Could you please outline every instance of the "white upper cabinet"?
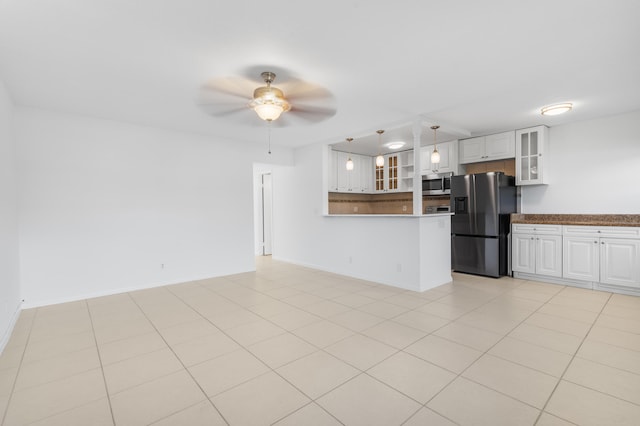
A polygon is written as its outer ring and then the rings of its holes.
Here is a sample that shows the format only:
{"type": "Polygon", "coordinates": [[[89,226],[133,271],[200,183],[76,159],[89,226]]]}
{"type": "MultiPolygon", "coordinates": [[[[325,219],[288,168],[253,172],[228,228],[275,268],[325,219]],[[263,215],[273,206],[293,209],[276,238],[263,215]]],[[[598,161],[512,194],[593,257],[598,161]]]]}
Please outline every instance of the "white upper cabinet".
{"type": "Polygon", "coordinates": [[[485,136],[485,152],[486,160],[493,160],[511,158],[515,158],[515,135],[513,131],[512,131],[485,136]]]}
{"type": "Polygon", "coordinates": [[[476,137],[468,139],[464,139],[459,141],[460,153],[460,157],[459,159],[461,164],[480,162],[485,161],[485,137],[484,136],[480,137],[476,137]]]}
{"type": "Polygon", "coordinates": [[[414,150],[408,150],[406,151],[384,155],[384,166],[380,167],[375,165],[375,158],[372,158],[373,176],[373,192],[379,193],[384,192],[404,192],[413,190],[414,174],[414,150]]]}
{"type": "Polygon", "coordinates": [[[545,154],[548,149],[548,128],[545,126],[538,126],[531,128],[516,131],[516,185],[537,185],[547,183],[544,168],[545,158],[545,154]]]}
{"type": "Polygon", "coordinates": [[[464,164],[489,161],[510,158],[514,158],[516,154],[515,135],[512,131],[490,135],[465,139],[459,141],[460,152],[459,157],[459,163],[464,164]]]}
{"type": "Polygon", "coordinates": [[[370,192],[373,179],[373,167],[372,158],[368,156],[353,154],[337,151],[331,151],[331,161],[329,183],[329,192],[358,192],[363,193],[370,192]],[[354,164],[353,170],[347,170],[346,165],[348,158],[351,158],[354,164]]]}
{"type": "Polygon", "coordinates": [[[457,141],[450,141],[442,143],[436,145],[438,151],[440,155],[440,163],[431,163],[431,155],[434,149],[434,145],[430,145],[421,147],[421,156],[420,160],[421,168],[421,175],[425,175],[435,173],[447,173],[451,172],[457,175],[458,171],[458,158],[457,141]]]}

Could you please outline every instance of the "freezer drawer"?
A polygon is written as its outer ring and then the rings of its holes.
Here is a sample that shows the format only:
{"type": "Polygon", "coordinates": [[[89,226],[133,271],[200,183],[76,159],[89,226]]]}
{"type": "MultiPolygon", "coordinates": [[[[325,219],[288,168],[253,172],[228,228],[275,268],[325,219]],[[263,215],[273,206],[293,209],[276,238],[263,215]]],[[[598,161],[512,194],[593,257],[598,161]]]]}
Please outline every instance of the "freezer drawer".
{"type": "Polygon", "coordinates": [[[484,237],[452,235],[452,268],[454,271],[495,277],[508,274],[508,240],[506,236],[494,237],[484,237]]]}

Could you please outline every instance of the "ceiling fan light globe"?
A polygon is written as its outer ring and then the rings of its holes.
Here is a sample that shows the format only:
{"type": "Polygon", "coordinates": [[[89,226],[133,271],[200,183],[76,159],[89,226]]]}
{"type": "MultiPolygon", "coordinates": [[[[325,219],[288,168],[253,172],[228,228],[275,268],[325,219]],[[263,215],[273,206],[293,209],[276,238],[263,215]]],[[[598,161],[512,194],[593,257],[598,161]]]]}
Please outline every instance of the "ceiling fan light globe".
{"type": "Polygon", "coordinates": [[[269,121],[273,121],[278,119],[282,113],[290,110],[291,106],[284,97],[283,92],[277,88],[269,86],[263,86],[254,90],[254,98],[249,105],[257,114],[262,120],[269,121]]]}
{"type": "Polygon", "coordinates": [[[259,104],[254,106],[254,110],[261,119],[265,121],[273,121],[278,119],[284,110],[283,106],[273,103],[265,103],[263,104],[259,104]]]}
{"type": "Polygon", "coordinates": [[[384,159],[385,158],[381,155],[378,155],[376,158],[376,159],[375,163],[377,167],[383,167],[385,162],[384,159]]]}

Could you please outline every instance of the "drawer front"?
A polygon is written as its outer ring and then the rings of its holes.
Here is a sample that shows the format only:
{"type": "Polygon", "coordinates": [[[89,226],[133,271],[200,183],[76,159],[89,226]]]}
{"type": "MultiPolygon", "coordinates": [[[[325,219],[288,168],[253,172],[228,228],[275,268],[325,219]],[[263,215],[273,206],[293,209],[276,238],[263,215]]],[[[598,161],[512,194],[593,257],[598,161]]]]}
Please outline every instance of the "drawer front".
{"type": "Polygon", "coordinates": [[[600,227],[590,226],[578,226],[568,225],[563,227],[563,235],[568,236],[582,236],[589,237],[593,236],[598,237],[600,234],[600,227]]]}
{"type": "Polygon", "coordinates": [[[600,230],[601,237],[622,238],[640,238],[640,228],[634,227],[601,227],[600,230]]]}
{"type": "Polygon", "coordinates": [[[512,224],[512,233],[531,233],[543,235],[562,235],[562,225],[554,225],[532,224],[512,224]]]}
{"type": "Polygon", "coordinates": [[[564,230],[563,234],[566,236],[589,236],[619,238],[640,238],[640,228],[636,227],[594,226],[575,226],[564,226],[564,230]]]}

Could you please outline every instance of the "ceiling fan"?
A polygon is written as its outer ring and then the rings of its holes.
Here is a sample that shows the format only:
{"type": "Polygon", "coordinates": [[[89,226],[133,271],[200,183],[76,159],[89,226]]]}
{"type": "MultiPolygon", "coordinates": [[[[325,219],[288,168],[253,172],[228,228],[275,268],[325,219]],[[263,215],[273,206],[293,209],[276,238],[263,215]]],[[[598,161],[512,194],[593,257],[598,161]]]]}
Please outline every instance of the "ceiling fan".
{"type": "Polygon", "coordinates": [[[272,85],[276,78],[276,73],[272,71],[263,71],[260,75],[263,81],[262,85],[255,87],[260,83],[253,79],[238,77],[217,78],[210,81],[202,87],[198,103],[202,109],[209,114],[216,117],[236,117],[241,123],[260,122],[251,118],[250,110],[254,111],[259,118],[271,124],[281,127],[301,123],[313,123],[323,121],[333,116],[336,112],[333,95],[328,90],[321,87],[292,77],[287,77],[286,71],[284,81],[277,87],[272,85]]]}

